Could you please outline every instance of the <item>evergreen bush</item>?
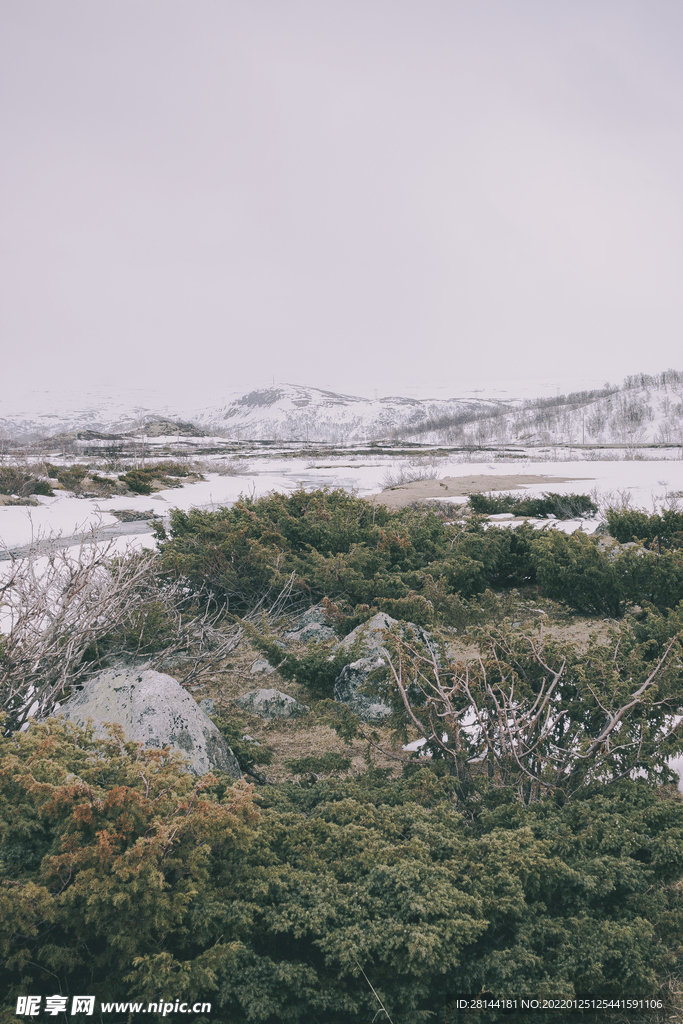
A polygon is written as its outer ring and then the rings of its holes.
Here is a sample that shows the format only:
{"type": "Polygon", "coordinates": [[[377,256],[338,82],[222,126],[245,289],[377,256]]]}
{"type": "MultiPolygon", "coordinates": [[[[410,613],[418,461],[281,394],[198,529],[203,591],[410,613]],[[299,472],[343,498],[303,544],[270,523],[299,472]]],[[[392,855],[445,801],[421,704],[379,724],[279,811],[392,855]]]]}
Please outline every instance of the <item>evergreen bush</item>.
{"type": "Polygon", "coordinates": [[[516,586],[533,581],[535,570],[530,556],[533,528],[524,526],[515,531],[484,527],[476,521],[457,533],[439,510],[430,509],[387,510],[340,491],[296,492],[290,495],[273,495],[259,500],[241,499],[231,509],[172,511],[169,536],[159,527],[161,560],[167,572],[199,590],[208,591],[228,602],[231,610],[241,615],[256,605],[269,592],[282,588],[293,573],[297,590],[312,604],[326,597],[343,608],[346,615],[359,604],[404,614],[414,622],[450,621],[461,614],[461,603],[448,600],[455,595],[466,598],[493,586],[516,586]]]}
{"type": "Polygon", "coordinates": [[[581,530],[569,536],[554,529],[543,534],[532,544],[531,559],[536,571],[536,576],[541,593],[549,598],[564,601],[580,612],[618,617],[621,613],[624,596],[623,582],[615,566],[581,530]]]}
{"type": "Polygon", "coordinates": [[[661,514],[649,515],[641,510],[608,508],[605,513],[611,536],[621,543],[640,541],[650,544],[657,538],[659,547],[683,547],[683,512],[672,508],[663,510],[661,514]]]}
{"type": "Polygon", "coordinates": [[[512,494],[490,494],[476,493],[469,495],[469,504],[474,513],[488,515],[513,512],[515,515],[545,518],[552,516],[559,519],[572,519],[594,514],[598,512],[598,508],[589,495],[570,494],[566,495],[550,492],[538,498],[512,494]]]}
{"type": "Polygon", "coordinates": [[[37,477],[29,471],[15,466],[0,466],[0,494],[27,497],[33,494],[48,496],[54,496],[54,492],[48,481],[37,477]]]}
{"type": "MultiPolygon", "coordinates": [[[[394,1020],[418,1019],[430,1013],[447,1020],[457,996],[485,992],[533,998],[656,996],[679,953],[682,895],[676,881],[683,871],[683,804],[640,781],[624,781],[605,791],[595,786],[564,806],[548,799],[525,808],[500,789],[492,800],[454,804],[453,781],[441,764],[410,763],[398,780],[374,769],[361,776],[264,787],[257,805],[249,786],[221,777],[192,778],[168,751],[138,750],[115,734],[107,742],[58,723],[0,740],[0,996],[9,1021],[20,994],[90,994],[107,1001],[211,1000],[211,1019],[247,1024],[324,1020],[330,1024],[361,1024],[378,1014],[378,996],[394,1020]]],[[[485,1018],[494,1024],[507,1018],[494,1008],[485,1018]]]]}

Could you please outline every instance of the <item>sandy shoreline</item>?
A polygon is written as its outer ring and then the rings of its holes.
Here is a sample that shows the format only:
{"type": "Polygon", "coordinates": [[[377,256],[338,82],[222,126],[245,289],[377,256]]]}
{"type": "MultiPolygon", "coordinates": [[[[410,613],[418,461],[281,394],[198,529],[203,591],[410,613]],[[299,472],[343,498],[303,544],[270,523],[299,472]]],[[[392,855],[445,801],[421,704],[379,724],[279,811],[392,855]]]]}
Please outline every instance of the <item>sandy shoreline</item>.
{"type": "Polygon", "coordinates": [[[479,493],[493,491],[505,491],[519,489],[526,484],[555,484],[572,481],[591,481],[594,477],[556,476],[520,474],[504,474],[498,475],[478,474],[454,477],[444,477],[440,479],[415,481],[388,488],[377,494],[368,496],[367,500],[383,504],[391,508],[398,508],[416,502],[424,502],[435,499],[445,499],[449,497],[463,497],[471,493],[479,493]]]}

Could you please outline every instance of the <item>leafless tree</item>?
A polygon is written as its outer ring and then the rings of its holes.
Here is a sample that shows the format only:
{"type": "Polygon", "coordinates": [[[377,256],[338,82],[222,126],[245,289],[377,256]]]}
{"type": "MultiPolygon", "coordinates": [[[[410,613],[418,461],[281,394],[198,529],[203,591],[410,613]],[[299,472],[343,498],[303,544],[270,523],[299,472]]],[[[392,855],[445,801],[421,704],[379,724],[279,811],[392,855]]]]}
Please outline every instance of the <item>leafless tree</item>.
{"type": "Polygon", "coordinates": [[[681,649],[676,637],[669,641],[657,662],[636,669],[619,666],[619,641],[581,663],[572,648],[547,647],[539,636],[518,635],[513,644],[503,632],[490,631],[476,660],[445,663],[442,656],[396,637],[391,638],[389,663],[394,687],[407,717],[433,753],[447,760],[463,789],[470,790],[479,783],[514,787],[525,804],[562,789],[567,799],[588,781],[612,782],[645,770],[658,771],[673,751],[669,741],[678,736],[683,693],[678,677],[681,649]]]}
{"type": "MultiPolygon", "coordinates": [[[[215,666],[234,650],[243,635],[243,626],[225,619],[223,608],[209,598],[191,608],[183,580],[169,581],[162,576],[155,552],[147,551],[115,556],[114,541],[98,542],[93,532],[76,547],[63,547],[58,537],[48,543],[38,538],[25,557],[9,557],[0,567],[0,708],[7,714],[6,729],[19,729],[30,717],[45,718],[73,687],[114,658],[144,659],[149,668],[158,668],[175,661],[180,665],[179,682],[187,684],[215,666]],[[150,616],[163,622],[162,644],[150,642],[150,616]]],[[[278,617],[287,604],[293,585],[292,579],[280,594],[267,595],[251,616],[278,617]]]]}

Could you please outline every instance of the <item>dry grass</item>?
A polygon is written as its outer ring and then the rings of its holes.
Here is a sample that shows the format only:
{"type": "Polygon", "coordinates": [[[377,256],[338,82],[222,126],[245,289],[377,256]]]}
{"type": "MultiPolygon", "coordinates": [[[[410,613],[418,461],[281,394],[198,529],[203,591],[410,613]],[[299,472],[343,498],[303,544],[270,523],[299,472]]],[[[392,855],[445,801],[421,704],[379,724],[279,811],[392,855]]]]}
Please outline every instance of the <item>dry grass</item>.
{"type": "Polygon", "coordinates": [[[191,466],[195,469],[202,473],[216,473],[221,476],[236,476],[240,475],[251,474],[252,470],[250,465],[245,459],[235,456],[228,458],[206,459],[196,459],[192,461],[191,466]]]}
{"type": "MultiPolygon", "coordinates": [[[[196,700],[211,696],[216,701],[216,714],[226,718],[239,717],[246,733],[271,750],[274,755],[272,763],[262,770],[270,781],[281,782],[294,778],[285,765],[286,761],[306,756],[335,752],[351,759],[351,773],[359,774],[367,770],[368,758],[376,765],[398,774],[402,767],[401,762],[384,755],[360,739],[348,744],[341,740],[317,710],[304,687],[294,681],[282,679],[277,672],[251,674],[250,669],[256,659],[262,656],[246,639],[221,666],[219,670],[207,675],[204,681],[191,689],[196,700]],[[262,688],[276,688],[310,708],[308,715],[293,719],[274,719],[266,721],[235,706],[236,699],[247,692],[262,688]]],[[[373,728],[380,738],[378,745],[402,758],[407,756],[400,748],[393,750],[388,726],[378,726],[373,728]]],[[[297,653],[301,653],[305,647],[297,645],[297,653]]],[[[294,644],[287,648],[294,651],[294,644]]]]}
{"type": "MultiPolygon", "coordinates": [[[[335,752],[351,759],[351,773],[362,773],[367,769],[368,759],[395,774],[400,774],[403,759],[409,757],[400,749],[392,746],[389,726],[373,725],[373,731],[379,735],[378,746],[394,756],[387,756],[361,739],[347,744],[338,737],[303,686],[294,681],[281,678],[277,672],[251,674],[251,666],[263,655],[244,637],[231,655],[191,690],[197,701],[209,696],[216,701],[216,714],[226,718],[238,717],[243,725],[243,732],[269,748],[274,754],[272,763],[261,769],[272,782],[282,782],[294,778],[284,763],[292,759],[335,752]],[[235,700],[246,693],[261,688],[278,689],[310,708],[309,713],[301,718],[264,720],[236,706],[235,700]]],[[[607,642],[609,631],[617,624],[609,620],[568,615],[565,609],[548,601],[529,602],[527,596],[521,595],[505,610],[507,622],[514,621],[520,631],[537,633],[564,642],[571,642],[580,650],[587,648],[592,638],[607,642]]],[[[479,649],[472,636],[445,628],[441,632],[453,660],[468,661],[478,657],[479,649]]],[[[305,645],[288,643],[287,650],[300,656],[305,650],[305,645]]]]}

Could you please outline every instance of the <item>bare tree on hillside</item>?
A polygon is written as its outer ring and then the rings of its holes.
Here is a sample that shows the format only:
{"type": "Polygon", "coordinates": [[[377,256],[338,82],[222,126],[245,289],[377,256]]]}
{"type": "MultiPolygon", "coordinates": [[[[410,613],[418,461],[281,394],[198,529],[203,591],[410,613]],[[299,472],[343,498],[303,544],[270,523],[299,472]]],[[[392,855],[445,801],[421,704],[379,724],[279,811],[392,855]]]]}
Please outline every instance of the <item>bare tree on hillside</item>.
{"type": "Polygon", "coordinates": [[[681,643],[675,636],[655,662],[642,662],[621,651],[619,636],[605,646],[594,645],[580,657],[571,646],[545,642],[542,635],[511,634],[497,628],[482,636],[478,658],[457,663],[394,635],[386,637],[396,703],[425,742],[425,750],[446,761],[464,793],[486,786],[512,786],[525,804],[561,790],[567,800],[589,782],[611,783],[641,773],[655,778],[668,777],[668,759],[683,747],[683,684],[680,677],[681,643]]]}

